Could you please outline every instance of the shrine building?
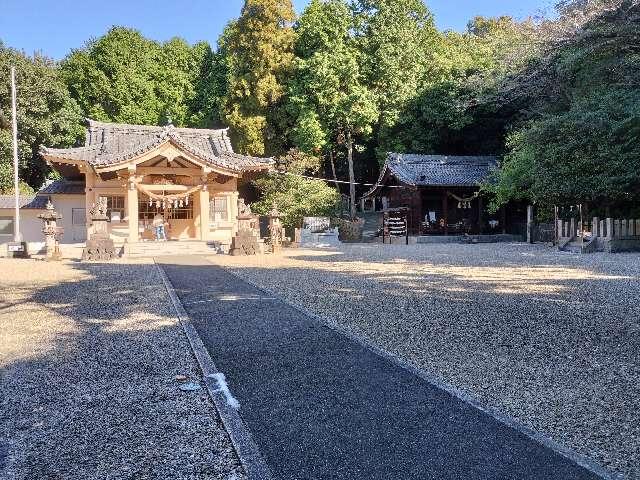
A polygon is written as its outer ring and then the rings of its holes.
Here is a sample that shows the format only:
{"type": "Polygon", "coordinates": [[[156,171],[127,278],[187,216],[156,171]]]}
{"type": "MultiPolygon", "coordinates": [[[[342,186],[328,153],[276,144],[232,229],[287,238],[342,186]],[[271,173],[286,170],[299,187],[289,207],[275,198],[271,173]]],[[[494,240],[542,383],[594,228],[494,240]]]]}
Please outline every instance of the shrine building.
{"type": "MultiPolygon", "coordinates": [[[[237,229],[239,185],[272,168],[273,160],[234,154],[227,130],[180,128],[171,125],[163,127],[108,123],[88,120],[85,146],[70,148],[41,148],[41,157],[64,178],[44,188],[34,196],[21,198],[21,212],[25,212],[20,228],[26,242],[42,242],[42,235],[31,217],[44,208],[47,199],[51,199],[56,209],[63,217],[61,243],[80,243],[85,241],[91,227],[87,214],[100,197],[106,198],[110,234],[116,244],[133,243],[154,239],[153,218],[159,213],[164,216],[167,226],[167,236],[173,240],[187,240],[216,241],[229,244],[237,229]]],[[[7,208],[0,211],[0,216],[12,215],[7,208]]],[[[4,199],[7,207],[12,206],[10,199],[4,199]]],[[[3,232],[9,233],[10,225],[6,224],[3,232]]]]}
{"type": "Polygon", "coordinates": [[[408,228],[412,235],[459,235],[463,234],[482,235],[508,234],[519,235],[524,234],[526,207],[513,202],[494,213],[489,212],[487,203],[480,193],[481,184],[490,178],[491,173],[498,168],[498,159],[494,156],[453,156],[389,153],[376,184],[362,198],[362,208],[366,211],[403,208],[408,209],[408,228]]]}

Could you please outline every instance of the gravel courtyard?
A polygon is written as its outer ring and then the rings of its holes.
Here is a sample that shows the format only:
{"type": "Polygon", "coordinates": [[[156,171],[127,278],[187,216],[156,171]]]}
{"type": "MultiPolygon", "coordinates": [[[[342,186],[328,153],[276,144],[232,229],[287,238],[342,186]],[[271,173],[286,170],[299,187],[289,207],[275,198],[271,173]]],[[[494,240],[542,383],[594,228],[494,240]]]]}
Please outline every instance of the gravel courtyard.
{"type": "Polygon", "coordinates": [[[199,381],[199,371],[154,265],[147,262],[104,264],[55,263],[0,259],[0,478],[16,480],[59,479],[208,479],[239,480],[245,478],[229,439],[205,390],[187,393],[179,390],[175,375],[186,375],[199,381]]]}
{"type": "Polygon", "coordinates": [[[280,256],[234,257],[213,256],[210,260],[328,319],[334,325],[384,349],[559,442],[634,480],[640,476],[640,254],[596,254],[583,256],[559,253],[548,247],[504,244],[500,245],[347,245],[338,250],[287,250],[280,256]]]}

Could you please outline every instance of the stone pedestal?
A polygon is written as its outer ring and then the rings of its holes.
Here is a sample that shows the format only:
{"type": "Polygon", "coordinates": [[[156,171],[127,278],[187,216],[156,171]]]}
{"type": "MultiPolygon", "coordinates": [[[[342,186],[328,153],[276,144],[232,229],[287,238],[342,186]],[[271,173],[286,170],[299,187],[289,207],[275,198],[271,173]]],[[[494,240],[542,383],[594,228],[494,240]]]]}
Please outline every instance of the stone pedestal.
{"type": "Polygon", "coordinates": [[[234,256],[249,255],[255,255],[260,252],[259,239],[258,218],[250,213],[242,213],[237,216],[238,222],[238,232],[232,240],[230,251],[230,255],[234,256]]]}
{"type": "Polygon", "coordinates": [[[94,214],[91,219],[92,223],[93,231],[86,243],[82,256],[82,260],[111,260],[117,257],[113,240],[110,237],[108,230],[108,217],[104,214],[94,214]]]}

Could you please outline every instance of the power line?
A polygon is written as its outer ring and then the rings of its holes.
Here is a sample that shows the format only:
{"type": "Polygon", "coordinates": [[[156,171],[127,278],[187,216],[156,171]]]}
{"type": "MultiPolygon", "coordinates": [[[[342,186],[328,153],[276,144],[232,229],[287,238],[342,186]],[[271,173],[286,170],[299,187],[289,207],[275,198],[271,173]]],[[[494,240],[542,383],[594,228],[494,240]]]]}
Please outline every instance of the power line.
{"type": "MultiPolygon", "coordinates": [[[[313,177],[304,175],[287,172],[276,172],[282,175],[286,175],[293,176],[310,180],[315,181],[320,181],[332,183],[349,184],[351,183],[348,181],[336,180],[332,179],[324,178],[313,177]]],[[[355,185],[358,185],[370,187],[379,185],[377,183],[374,184],[370,183],[354,182],[355,185]]],[[[393,186],[385,185],[385,188],[407,188],[407,186],[393,186]]]]}

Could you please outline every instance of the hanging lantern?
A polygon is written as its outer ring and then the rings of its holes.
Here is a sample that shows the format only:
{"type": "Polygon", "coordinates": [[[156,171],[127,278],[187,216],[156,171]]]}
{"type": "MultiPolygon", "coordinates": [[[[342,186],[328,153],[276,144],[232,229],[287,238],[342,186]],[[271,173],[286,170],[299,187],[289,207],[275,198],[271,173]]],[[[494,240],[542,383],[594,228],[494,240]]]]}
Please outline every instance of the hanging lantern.
{"type": "Polygon", "coordinates": [[[161,205],[159,200],[157,201],[156,202],[156,208],[159,209],[161,205]]]}
{"type": "Polygon", "coordinates": [[[458,202],[458,209],[462,208],[462,206],[461,202],[458,202]]]}
{"type": "Polygon", "coordinates": [[[189,196],[185,197],[185,205],[188,206],[189,204],[189,197],[187,197],[189,196]]]}
{"type": "Polygon", "coordinates": [[[179,200],[178,204],[181,209],[183,206],[183,200],[179,200]]]}
{"type": "Polygon", "coordinates": [[[177,199],[176,200],[175,199],[173,203],[174,207],[174,208],[178,208],[179,203],[177,199]]]}
{"type": "Polygon", "coordinates": [[[149,199],[149,205],[150,207],[153,205],[153,201],[150,197],[149,199]]]}

